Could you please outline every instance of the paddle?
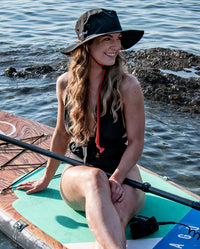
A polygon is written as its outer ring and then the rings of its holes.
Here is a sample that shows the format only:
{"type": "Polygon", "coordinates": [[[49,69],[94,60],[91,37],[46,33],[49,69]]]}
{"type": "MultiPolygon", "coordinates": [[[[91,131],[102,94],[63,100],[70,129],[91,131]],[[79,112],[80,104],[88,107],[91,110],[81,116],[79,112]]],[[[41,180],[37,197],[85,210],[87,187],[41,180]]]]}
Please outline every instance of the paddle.
{"type": "MultiPolygon", "coordinates": [[[[165,198],[182,204],[193,208],[197,210],[200,210],[200,202],[193,201],[173,194],[156,188],[152,187],[150,183],[143,183],[139,182],[126,178],[124,181],[124,183],[138,189],[142,190],[142,191],[151,193],[165,198]]],[[[2,134],[0,134],[0,140],[6,141],[7,142],[32,151],[46,156],[57,160],[71,164],[75,166],[82,165],[82,162],[66,157],[42,148],[38,147],[34,145],[30,144],[24,142],[7,136],[2,134]]],[[[109,176],[112,174],[104,172],[109,176]]]]}

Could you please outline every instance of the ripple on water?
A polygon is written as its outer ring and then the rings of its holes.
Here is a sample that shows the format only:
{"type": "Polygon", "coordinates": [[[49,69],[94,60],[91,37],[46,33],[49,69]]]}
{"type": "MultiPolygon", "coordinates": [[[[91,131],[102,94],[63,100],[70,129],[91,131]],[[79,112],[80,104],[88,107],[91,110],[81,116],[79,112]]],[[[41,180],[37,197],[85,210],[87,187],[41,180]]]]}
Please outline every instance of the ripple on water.
{"type": "Polygon", "coordinates": [[[197,114],[195,119],[189,115],[180,113],[163,106],[153,104],[149,102],[146,102],[146,115],[147,119],[146,121],[145,140],[144,151],[140,160],[141,164],[150,169],[163,176],[167,176],[171,180],[200,195],[199,179],[200,181],[200,168],[199,164],[200,148],[199,132],[200,128],[199,117],[197,114]]]}

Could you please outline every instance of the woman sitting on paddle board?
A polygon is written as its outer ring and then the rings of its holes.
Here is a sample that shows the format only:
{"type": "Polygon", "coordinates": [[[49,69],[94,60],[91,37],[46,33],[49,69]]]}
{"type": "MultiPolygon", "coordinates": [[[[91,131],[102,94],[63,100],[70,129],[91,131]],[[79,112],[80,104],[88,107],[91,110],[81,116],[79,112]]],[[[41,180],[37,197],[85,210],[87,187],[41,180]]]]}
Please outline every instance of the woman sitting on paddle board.
{"type": "MultiPolygon", "coordinates": [[[[77,166],[67,165],[62,174],[60,186],[62,196],[68,205],[76,210],[85,211],[88,224],[96,240],[94,248],[101,248],[118,249],[126,248],[125,228],[130,219],[141,210],[144,203],[144,192],[122,183],[126,177],[136,180],[141,181],[140,173],[136,164],[140,157],[143,149],[145,120],[143,98],[140,86],[136,78],[124,71],[123,66],[123,61],[119,50],[128,49],[140,40],[143,35],[143,31],[133,30],[122,30],[116,12],[103,9],[95,9],[86,12],[79,18],[76,24],[77,42],[61,51],[62,53],[73,56],[69,70],[58,79],[57,84],[58,112],[57,123],[51,145],[51,151],[64,155],[68,146],[71,151],[71,157],[81,161],[83,165],[77,166]],[[111,173],[109,180],[104,171],[111,173]]],[[[22,184],[17,188],[28,190],[27,195],[45,189],[54,175],[60,163],[53,159],[49,159],[45,174],[42,178],[37,181],[22,184]]]]}

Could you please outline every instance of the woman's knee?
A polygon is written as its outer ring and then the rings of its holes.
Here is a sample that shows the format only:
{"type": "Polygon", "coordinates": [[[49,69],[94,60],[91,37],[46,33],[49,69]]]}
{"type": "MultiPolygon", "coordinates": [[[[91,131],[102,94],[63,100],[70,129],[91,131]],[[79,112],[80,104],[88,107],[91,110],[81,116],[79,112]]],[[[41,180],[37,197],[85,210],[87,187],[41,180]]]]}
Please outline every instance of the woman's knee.
{"type": "Polygon", "coordinates": [[[64,171],[61,180],[61,185],[63,189],[70,190],[70,192],[77,191],[77,190],[85,196],[89,190],[93,190],[101,188],[106,186],[108,187],[109,186],[109,182],[107,177],[105,173],[101,170],[97,168],[85,166],[77,166],[68,169],[64,171]]]}
{"type": "Polygon", "coordinates": [[[93,191],[97,190],[98,191],[102,189],[104,190],[109,189],[109,181],[105,173],[101,170],[97,168],[91,168],[87,174],[87,186],[88,190],[93,190],[93,191]]]}

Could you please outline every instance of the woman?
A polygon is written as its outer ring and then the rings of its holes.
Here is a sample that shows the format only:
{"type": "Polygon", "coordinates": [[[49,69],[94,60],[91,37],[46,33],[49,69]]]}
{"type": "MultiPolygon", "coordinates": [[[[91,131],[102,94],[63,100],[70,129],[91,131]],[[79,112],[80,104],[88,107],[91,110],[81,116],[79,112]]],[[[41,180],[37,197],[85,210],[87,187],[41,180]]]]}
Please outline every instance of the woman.
{"type": "MultiPolygon", "coordinates": [[[[144,193],[122,183],[126,177],[136,180],[141,181],[140,173],[136,164],[142,153],[144,140],[144,128],[145,124],[143,97],[138,80],[131,75],[124,72],[122,65],[123,61],[119,50],[130,48],[141,39],[143,32],[134,30],[123,31],[115,11],[100,9],[94,9],[83,14],[77,22],[76,29],[79,41],[61,51],[65,54],[71,54],[73,58],[68,72],[64,73],[57,81],[58,115],[56,128],[52,139],[51,150],[60,154],[65,154],[68,146],[71,151],[71,157],[82,161],[82,165],[78,166],[67,165],[62,174],[60,186],[61,195],[68,205],[76,210],[85,211],[88,224],[96,240],[94,248],[107,248],[111,249],[126,248],[125,228],[130,219],[141,210],[144,203],[144,193]],[[111,172],[111,177],[107,177],[104,171],[111,172]]],[[[26,189],[28,194],[44,190],[48,185],[60,163],[53,159],[49,159],[45,174],[39,181],[23,183],[17,189],[26,189]]]]}

